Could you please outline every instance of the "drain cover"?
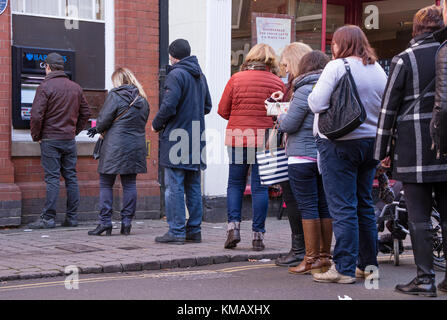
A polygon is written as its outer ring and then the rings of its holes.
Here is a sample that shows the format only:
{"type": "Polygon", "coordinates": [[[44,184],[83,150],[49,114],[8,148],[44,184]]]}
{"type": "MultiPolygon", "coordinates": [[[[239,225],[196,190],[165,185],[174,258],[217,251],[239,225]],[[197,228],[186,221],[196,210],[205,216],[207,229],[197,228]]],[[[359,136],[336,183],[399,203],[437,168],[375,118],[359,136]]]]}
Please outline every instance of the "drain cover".
{"type": "Polygon", "coordinates": [[[68,251],[74,253],[87,253],[92,252],[103,251],[103,249],[101,249],[85,245],[77,244],[65,244],[67,245],[62,245],[55,248],[58,249],[68,251]]]}
{"type": "Polygon", "coordinates": [[[122,247],[117,249],[129,251],[134,250],[143,249],[140,247],[135,246],[132,246],[128,247],[122,247]]]}

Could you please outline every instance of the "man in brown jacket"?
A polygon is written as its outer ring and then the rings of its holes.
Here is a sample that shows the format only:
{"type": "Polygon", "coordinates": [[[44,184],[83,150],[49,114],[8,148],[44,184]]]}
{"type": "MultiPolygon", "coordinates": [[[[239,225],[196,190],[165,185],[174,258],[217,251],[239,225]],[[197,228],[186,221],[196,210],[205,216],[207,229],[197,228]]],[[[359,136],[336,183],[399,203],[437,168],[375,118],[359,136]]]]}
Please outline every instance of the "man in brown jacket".
{"type": "Polygon", "coordinates": [[[67,193],[67,206],[66,217],[62,227],[77,227],[77,211],[80,200],[80,196],[76,173],[77,153],[75,137],[83,130],[91,114],[88,104],[79,85],[69,79],[64,70],[64,58],[56,53],[50,53],[45,60],[46,77],[42,84],[38,87],[31,111],[31,134],[34,142],[40,142],[41,152],[41,163],[45,172],[45,181],[47,185],[45,206],[39,219],[28,227],[32,229],[46,229],[55,227],[56,207],[60,184],[60,175],[64,176],[67,193]]]}

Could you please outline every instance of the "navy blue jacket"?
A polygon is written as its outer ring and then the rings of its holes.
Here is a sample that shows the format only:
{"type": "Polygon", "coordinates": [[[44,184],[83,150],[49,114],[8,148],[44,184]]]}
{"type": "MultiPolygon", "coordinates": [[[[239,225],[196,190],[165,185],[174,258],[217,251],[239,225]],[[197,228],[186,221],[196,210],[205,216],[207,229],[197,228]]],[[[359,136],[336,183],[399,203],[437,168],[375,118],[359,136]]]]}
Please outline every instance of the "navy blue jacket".
{"type": "Polygon", "coordinates": [[[205,154],[206,141],[202,137],[205,127],[204,115],[210,113],[212,106],[211,97],[209,91],[206,78],[203,74],[198,62],[197,57],[191,56],[181,60],[173,66],[169,68],[164,87],[164,94],[160,108],[152,124],[153,128],[157,131],[160,131],[160,166],[164,167],[198,171],[206,169],[205,159],[200,155],[205,154]]]}

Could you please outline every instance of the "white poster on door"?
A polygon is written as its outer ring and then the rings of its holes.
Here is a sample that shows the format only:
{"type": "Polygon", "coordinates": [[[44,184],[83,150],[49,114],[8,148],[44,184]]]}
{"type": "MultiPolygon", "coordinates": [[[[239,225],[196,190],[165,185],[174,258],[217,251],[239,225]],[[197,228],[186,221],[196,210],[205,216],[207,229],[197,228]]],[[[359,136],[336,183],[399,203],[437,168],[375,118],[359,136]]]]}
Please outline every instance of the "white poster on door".
{"type": "Polygon", "coordinates": [[[290,19],[277,18],[265,17],[256,17],[257,43],[264,43],[270,45],[275,51],[280,56],[284,48],[291,43],[292,39],[291,31],[292,29],[292,20],[290,19]]]}

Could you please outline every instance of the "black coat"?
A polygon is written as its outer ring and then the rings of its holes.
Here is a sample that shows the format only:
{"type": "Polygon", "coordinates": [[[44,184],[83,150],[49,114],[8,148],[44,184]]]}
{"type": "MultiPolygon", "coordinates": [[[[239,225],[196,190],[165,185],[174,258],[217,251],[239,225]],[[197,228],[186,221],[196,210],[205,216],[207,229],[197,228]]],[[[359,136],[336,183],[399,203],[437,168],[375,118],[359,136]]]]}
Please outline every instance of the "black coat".
{"type": "Polygon", "coordinates": [[[435,57],[440,44],[431,34],[425,34],[412,40],[408,49],[395,57],[392,62],[390,73],[382,104],[382,108],[379,121],[376,145],[375,158],[381,160],[390,155],[393,160],[393,179],[408,183],[430,183],[447,181],[447,160],[436,160],[436,152],[431,148],[432,142],[429,129],[434,105],[434,86],[416,105],[412,111],[402,118],[401,116],[412,104],[435,77],[435,57]],[[395,129],[397,133],[394,154],[390,154],[392,137],[395,129]]]}
{"type": "Polygon", "coordinates": [[[206,169],[205,159],[200,156],[205,153],[206,143],[204,137],[201,139],[205,129],[205,121],[204,116],[210,112],[212,107],[210,94],[205,76],[204,76],[195,56],[191,56],[183,59],[171,67],[165,81],[164,94],[159,111],[153,121],[152,125],[155,130],[160,132],[160,166],[188,170],[193,170],[197,171],[206,169]]]}
{"type": "Polygon", "coordinates": [[[433,139],[437,146],[438,152],[444,156],[447,154],[447,124],[444,120],[447,114],[447,27],[434,34],[436,40],[437,40],[442,44],[438,52],[436,59],[436,89],[435,104],[432,123],[436,129],[431,128],[434,135],[433,139]]]}
{"type": "Polygon", "coordinates": [[[110,91],[105,103],[99,114],[97,122],[97,130],[101,133],[106,132],[104,142],[101,151],[98,168],[98,172],[102,174],[121,174],[119,175],[147,173],[147,166],[146,162],[147,158],[146,135],[145,129],[149,114],[149,105],[145,98],[140,96],[126,114],[115,122],[112,122],[126,110],[138,95],[138,90],[135,86],[125,85],[110,91]]]}

